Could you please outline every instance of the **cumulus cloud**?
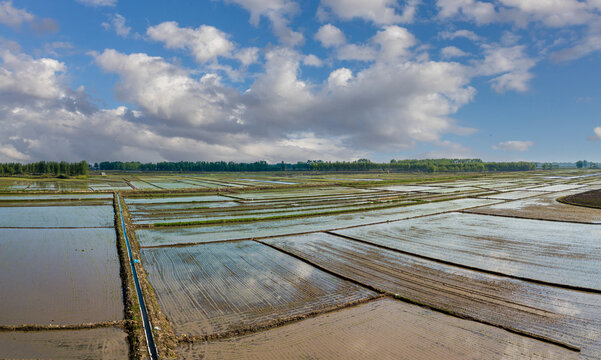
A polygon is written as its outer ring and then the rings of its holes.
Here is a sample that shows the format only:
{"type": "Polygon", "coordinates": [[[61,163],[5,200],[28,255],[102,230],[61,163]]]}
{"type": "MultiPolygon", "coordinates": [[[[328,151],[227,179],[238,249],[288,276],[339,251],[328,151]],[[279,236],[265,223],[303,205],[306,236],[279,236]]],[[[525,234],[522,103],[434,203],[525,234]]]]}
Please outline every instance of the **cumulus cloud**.
{"type": "Polygon", "coordinates": [[[0,23],[14,28],[18,28],[24,23],[33,21],[35,18],[35,16],[24,9],[18,9],[13,6],[12,1],[4,1],[0,3],[0,23]]]}
{"type": "Polygon", "coordinates": [[[40,98],[54,98],[61,97],[63,94],[60,75],[64,72],[66,68],[64,64],[53,59],[46,58],[38,59],[34,59],[27,55],[21,54],[15,54],[6,48],[0,51],[0,58],[2,61],[2,65],[0,73],[0,91],[6,97],[16,97],[20,95],[25,95],[40,98]]]}
{"type": "Polygon", "coordinates": [[[352,71],[346,68],[340,68],[330,73],[327,81],[329,88],[333,89],[334,88],[348,85],[348,83],[353,77],[352,71]]]}
{"type": "Polygon", "coordinates": [[[456,38],[465,38],[476,42],[484,40],[481,37],[472,31],[463,29],[461,30],[457,30],[452,32],[450,31],[444,31],[439,34],[439,36],[443,39],[450,39],[452,40],[456,38]]]}
{"type": "Polygon", "coordinates": [[[346,38],[344,34],[340,29],[335,26],[330,24],[325,25],[321,26],[315,35],[315,39],[316,39],[325,47],[334,47],[342,45],[346,43],[346,38]]]}
{"type": "Polygon", "coordinates": [[[304,36],[302,33],[292,30],[289,25],[289,17],[294,15],[299,9],[298,4],[292,0],[223,0],[227,3],[235,3],[250,12],[250,23],[256,26],[258,25],[261,17],[267,18],[271,23],[275,34],[279,39],[282,44],[292,47],[300,45],[304,42],[304,36]]]}
{"type": "Polygon", "coordinates": [[[484,58],[480,63],[476,65],[477,70],[480,74],[485,76],[498,75],[491,80],[493,88],[499,92],[505,92],[511,90],[522,92],[529,89],[529,82],[533,77],[530,69],[535,66],[536,61],[528,56],[525,52],[526,49],[524,45],[519,45],[507,47],[496,45],[486,45],[484,48],[484,58]]]}
{"type": "Polygon", "coordinates": [[[529,150],[534,144],[532,141],[508,140],[510,141],[501,142],[494,146],[493,145],[493,149],[514,152],[524,152],[529,150]]]}
{"type": "Polygon", "coordinates": [[[325,12],[329,11],[338,17],[344,20],[351,20],[355,18],[360,18],[378,24],[387,24],[408,23],[413,22],[419,1],[415,0],[408,0],[399,15],[399,6],[397,0],[321,0],[319,12],[323,18],[325,12]]]}
{"type": "Polygon", "coordinates": [[[110,17],[109,22],[103,22],[102,25],[107,31],[113,29],[114,29],[115,33],[122,37],[128,37],[131,31],[131,27],[126,25],[126,19],[121,15],[117,13],[110,17]]]}
{"type": "Polygon", "coordinates": [[[316,56],[312,54],[308,54],[310,55],[306,55],[303,59],[303,64],[309,66],[317,67],[321,67],[323,64],[322,60],[320,59],[316,56]]]}
{"type": "Polygon", "coordinates": [[[448,46],[441,49],[441,56],[448,59],[453,58],[468,56],[469,54],[454,46],[448,46]]]}
{"type": "MultiPolygon", "coordinates": [[[[92,102],[84,87],[72,90],[61,79],[69,74],[66,65],[54,59],[32,57],[6,48],[2,49],[0,68],[2,100],[0,104],[0,145],[4,158],[26,156],[31,160],[60,158],[70,160],[134,159],[143,161],[219,159],[249,161],[258,159],[296,161],[317,158],[336,160],[367,156],[372,151],[392,152],[412,147],[421,142],[443,144],[442,136],[449,133],[464,134],[470,131],[458,125],[451,115],[474,98],[475,90],[469,84],[474,75],[470,66],[452,62],[432,61],[415,57],[412,50],[418,42],[411,33],[399,26],[384,26],[363,46],[371,52],[372,62],[359,69],[340,67],[333,70],[326,79],[313,83],[302,78],[301,64],[318,66],[319,60],[289,48],[273,46],[261,50],[266,63],[245,90],[232,87],[207,65],[200,70],[188,70],[163,58],[142,53],[124,53],[111,49],[93,55],[95,63],[104,71],[119,76],[115,88],[116,98],[132,107],[102,108],[92,102]]],[[[238,51],[234,45],[213,47],[203,28],[183,28],[172,23],[154,36],[171,48],[186,49],[209,63],[220,56],[237,57],[247,65],[257,60],[259,50],[238,51]]],[[[337,51],[350,44],[338,46],[337,51]]],[[[209,34],[220,34],[210,29],[209,34]]],[[[229,40],[225,34],[219,38],[229,40]]]]}
{"type": "Polygon", "coordinates": [[[186,49],[192,52],[198,62],[203,63],[215,59],[220,56],[229,56],[234,48],[234,44],[229,41],[227,34],[212,26],[202,25],[195,29],[179,27],[178,23],[173,21],[165,22],[158,25],[147,28],[147,34],[152,40],[163,42],[168,49],[186,49]]]}
{"type": "Polygon", "coordinates": [[[234,56],[237,60],[238,59],[243,66],[248,66],[252,64],[257,63],[259,60],[259,49],[255,47],[248,47],[250,48],[245,48],[238,50],[234,56]]]}
{"type": "Polygon", "coordinates": [[[13,7],[12,1],[2,1],[0,4],[0,23],[16,29],[21,28],[22,25],[26,23],[30,25],[31,29],[38,34],[55,33],[59,31],[59,26],[57,22],[50,18],[40,18],[30,13],[26,10],[13,7]]]}
{"type": "Polygon", "coordinates": [[[593,136],[592,134],[589,138],[590,141],[601,141],[601,126],[600,126],[593,128],[593,136]]]}

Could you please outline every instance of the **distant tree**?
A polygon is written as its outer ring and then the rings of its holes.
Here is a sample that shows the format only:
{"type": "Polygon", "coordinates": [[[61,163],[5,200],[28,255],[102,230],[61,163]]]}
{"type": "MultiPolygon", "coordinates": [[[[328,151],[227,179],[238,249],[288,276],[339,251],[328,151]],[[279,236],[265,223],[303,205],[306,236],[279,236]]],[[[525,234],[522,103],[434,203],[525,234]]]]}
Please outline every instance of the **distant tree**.
{"type": "Polygon", "coordinates": [[[583,168],[583,162],[584,161],[580,160],[576,162],[576,167],[580,169],[581,168],[583,168]]]}

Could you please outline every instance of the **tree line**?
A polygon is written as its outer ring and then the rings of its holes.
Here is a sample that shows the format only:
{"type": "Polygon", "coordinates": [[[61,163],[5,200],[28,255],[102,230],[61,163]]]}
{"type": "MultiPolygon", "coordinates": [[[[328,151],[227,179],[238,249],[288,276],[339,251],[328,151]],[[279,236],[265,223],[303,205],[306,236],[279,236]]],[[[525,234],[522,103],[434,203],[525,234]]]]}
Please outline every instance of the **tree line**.
{"type": "Polygon", "coordinates": [[[176,162],[142,163],[138,162],[104,162],[93,164],[95,170],[153,171],[190,172],[249,172],[272,171],[382,171],[409,172],[409,171],[422,172],[474,172],[491,171],[495,172],[510,171],[526,171],[536,169],[536,163],[528,162],[484,162],[479,159],[435,159],[413,160],[392,160],[388,163],[381,163],[373,162],[367,159],[361,159],[356,161],[344,162],[329,162],[318,160],[311,160],[306,162],[269,164],[265,160],[251,163],[241,163],[220,161],[214,162],[199,161],[195,162],[184,161],[176,162]]]}
{"type": "Polygon", "coordinates": [[[25,175],[38,175],[71,176],[88,175],[89,164],[85,161],[70,163],[64,161],[58,162],[51,162],[42,161],[28,164],[14,163],[0,163],[0,176],[25,175]]]}

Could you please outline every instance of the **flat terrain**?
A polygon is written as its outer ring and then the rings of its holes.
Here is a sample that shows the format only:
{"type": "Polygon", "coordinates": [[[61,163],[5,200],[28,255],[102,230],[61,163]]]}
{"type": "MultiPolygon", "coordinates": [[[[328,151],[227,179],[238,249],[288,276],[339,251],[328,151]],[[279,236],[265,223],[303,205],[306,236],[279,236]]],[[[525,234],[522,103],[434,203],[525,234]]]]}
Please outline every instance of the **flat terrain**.
{"type": "Polygon", "coordinates": [[[338,307],[348,303],[364,300],[377,295],[373,292],[318,270],[303,262],[256,242],[245,241],[229,243],[219,243],[187,247],[144,249],[141,254],[150,283],[155,290],[161,307],[172,324],[177,334],[200,335],[212,335],[285,320],[294,317],[338,307]]]}
{"type": "Polygon", "coordinates": [[[383,299],[267,331],[235,338],[204,343],[181,345],[179,349],[181,359],[370,359],[405,359],[409,360],[450,359],[578,359],[578,354],[572,351],[519,336],[494,327],[456,318],[390,299],[383,299]]]}
{"type": "Polygon", "coordinates": [[[337,234],[409,253],[445,261],[451,263],[482,270],[555,284],[568,285],[601,291],[601,270],[598,256],[601,252],[601,227],[595,225],[566,223],[461,213],[451,213],[395,222],[334,231],[337,234]]]}
{"type": "Polygon", "coordinates": [[[325,233],[310,234],[266,239],[262,241],[286,252],[305,259],[311,263],[339,275],[388,293],[446,312],[450,312],[465,318],[475,319],[520,333],[527,334],[580,348],[594,358],[601,357],[601,294],[573,291],[485,273],[428,260],[325,233]]]}
{"type": "Polygon", "coordinates": [[[12,207],[0,207],[0,227],[26,228],[67,227],[112,227],[114,224],[114,215],[112,206],[34,206],[12,207]]]}
{"type": "Polygon", "coordinates": [[[513,173],[453,174],[397,173],[320,173],[308,172],[171,174],[167,173],[115,172],[75,179],[23,178],[0,178],[0,358],[145,358],[147,348],[123,236],[115,227],[114,191],[119,193],[128,237],[159,356],[167,359],[601,359],[601,209],[570,205],[556,200],[589,191],[601,191],[601,174],[580,170],[555,170],[513,173]]]}
{"type": "Polygon", "coordinates": [[[100,329],[77,330],[30,331],[26,332],[0,332],[0,358],[7,359],[87,359],[91,360],[104,359],[126,359],[128,355],[127,335],[123,330],[115,328],[98,328],[100,329]]]}
{"type": "Polygon", "coordinates": [[[0,304],[0,325],[43,324],[75,324],[110,321],[123,319],[123,305],[119,266],[115,244],[116,238],[114,229],[0,229],[0,304]]]}
{"type": "MultiPolygon", "coordinates": [[[[586,223],[601,224],[601,210],[570,205],[559,202],[557,199],[566,196],[573,195],[580,191],[571,191],[555,193],[545,194],[514,201],[491,205],[474,209],[465,210],[474,213],[524,218],[547,220],[577,222],[586,223]]],[[[537,194],[535,191],[531,193],[537,194]]]]}
{"type": "Polygon", "coordinates": [[[290,234],[328,230],[410,218],[463,209],[497,203],[500,200],[474,199],[468,198],[441,202],[411,205],[384,209],[336,215],[328,215],[281,220],[234,223],[223,225],[210,225],[195,227],[140,229],[136,231],[136,236],[141,246],[157,246],[241,239],[246,239],[254,237],[276,236],[290,234]]]}

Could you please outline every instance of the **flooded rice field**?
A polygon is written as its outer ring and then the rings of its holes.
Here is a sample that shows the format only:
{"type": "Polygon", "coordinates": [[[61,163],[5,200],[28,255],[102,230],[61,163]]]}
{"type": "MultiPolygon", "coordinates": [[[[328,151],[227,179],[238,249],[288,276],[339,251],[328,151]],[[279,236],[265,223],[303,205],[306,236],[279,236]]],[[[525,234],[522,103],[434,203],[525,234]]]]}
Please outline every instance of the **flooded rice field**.
{"type": "Polygon", "coordinates": [[[112,206],[87,206],[36,206],[14,207],[0,207],[0,227],[29,228],[88,227],[110,227],[114,226],[114,214],[112,206]]]}
{"type": "Polygon", "coordinates": [[[127,334],[120,328],[99,328],[97,329],[74,330],[32,331],[22,332],[18,331],[8,332],[0,332],[0,358],[5,359],[83,359],[87,360],[110,359],[126,359],[128,354],[127,334]]]}
{"type": "Polygon", "coordinates": [[[517,333],[530,334],[581,349],[582,353],[593,358],[601,357],[601,294],[576,291],[524,281],[462,268],[401,253],[397,251],[384,249],[364,243],[324,233],[316,233],[304,235],[266,239],[262,241],[308,261],[331,272],[388,293],[395,294],[416,303],[511,330],[517,333]]]}
{"type": "Polygon", "coordinates": [[[93,175],[86,179],[0,179],[0,358],[115,359],[145,359],[147,347],[122,233],[116,233],[113,191],[121,192],[124,219],[159,358],[174,359],[601,359],[601,210],[562,204],[556,198],[601,188],[597,177],[581,177],[593,172],[564,170],[539,172],[444,175],[426,174],[379,174],[237,173],[177,174],[130,172],[93,175]]]}
{"type": "Polygon", "coordinates": [[[200,335],[212,335],[285,320],[289,318],[338,307],[345,304],[374,297],[376,293],[335,277],[294,258],[261,244],[249,241],[224,243],[171,248],[143,249],[141,255],[150,283],[156,292],[160,306],[172,324],[177,334],[200,335]]]}
{"type": "Polygon", "coordinates": [[[340,230],[335,233],[382,246],[465,266],[513,276],[557,284],[601,290],[601,227],[594,225],[565,223],[461,213],[452,213],[398,222],[340,230]]]}
{"type": "Polygon", "coordinates": [[[516,335],[494,327],[452,317],[416,306],[389,299],[381,299],[277,328],[235,338],[194,344],[182,344],[178,349],[181,359],[338,359],[388,359],[392,360],[471,359],[554,359],[561,360],[578,359],[578,353],[560,347],[516,335]]]}
{"type": "Polygon", "coordinates": [[[499,200],[477,199],[466,198],[441,202],[421,204],[355,213],[303,218],[245,223],[235,223],[223,225],[210,225],[195,227],[141,229],[135,230],[136,237],[142,247],[149,246],[157,246],[230,240],[235,239],[243,239],[320,231],[404,219],[492,204],[499,202],[499,200]]]}
{"type": "Polygon", "coordinates": [[[466,211],[474,213],[515,217],[536,219],[601,224],[601,210],[576,206],[560,203],[557,198],[574,194],[581,191],[569,191],[549,194],[545,194],[520,200],[508,202],[467,210],[466,211]]]}
{"type": "Polygon", "coordinates": [[[123,319],[123,305],[119,265],[115,244],[116,240],[115,230],[111,229],[0,229],[0,299],[0,325],[19,325],[28,324],[61,325],[111,321],[123,319]]]}

